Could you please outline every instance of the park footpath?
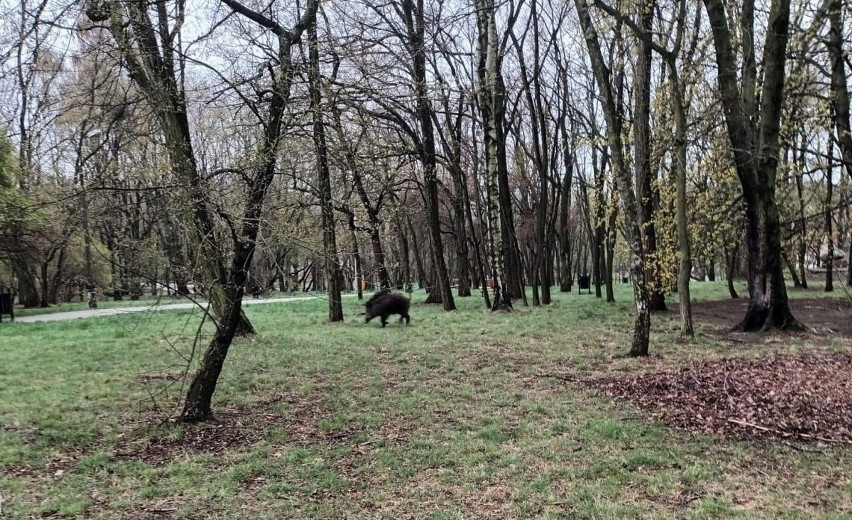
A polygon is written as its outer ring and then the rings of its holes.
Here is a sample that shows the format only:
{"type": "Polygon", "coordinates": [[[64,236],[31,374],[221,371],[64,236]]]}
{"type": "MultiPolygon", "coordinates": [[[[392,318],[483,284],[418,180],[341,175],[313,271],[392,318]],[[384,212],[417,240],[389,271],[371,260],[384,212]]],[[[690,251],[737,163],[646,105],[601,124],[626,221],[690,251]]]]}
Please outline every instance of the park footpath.
{"type": "MultiPolygon", "coordinates": [[[[143,312],[158,311],[184,310],[196,308],[206,310],[208,303],[188,303],[181,303],[156,304],[134,307],[127,307],[61,312],[29,316],[16,317],[14,322],[24,323],[47,322],[89,318],[106,317],[143,312]]],[[[321,298],[317,296],[298,297],[243,300],[242,304],[247,305],[281,303],[287,303],[317,299],[321,298]]],[[[344,297],[353,295],[343,295],[344,297]]]]}

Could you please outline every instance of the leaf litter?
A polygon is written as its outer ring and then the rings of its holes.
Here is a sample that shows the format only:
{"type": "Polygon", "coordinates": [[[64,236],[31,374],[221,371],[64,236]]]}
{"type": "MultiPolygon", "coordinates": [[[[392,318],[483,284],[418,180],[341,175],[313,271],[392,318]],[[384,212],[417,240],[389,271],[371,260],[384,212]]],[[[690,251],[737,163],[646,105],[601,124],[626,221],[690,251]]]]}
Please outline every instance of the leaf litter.
{"type": "Polygon", "coordinates": [[[585,381],[605,395],[628,400],[645,410],[649,419],[691,431],[747,439],[765,438],[852,444],[852,353],[817,354],[808,353],[796,355],[777,355],[755,358],[729,358],[697,363],[678,371],[657,373],[628,378],[607,378],[585,381]]]}

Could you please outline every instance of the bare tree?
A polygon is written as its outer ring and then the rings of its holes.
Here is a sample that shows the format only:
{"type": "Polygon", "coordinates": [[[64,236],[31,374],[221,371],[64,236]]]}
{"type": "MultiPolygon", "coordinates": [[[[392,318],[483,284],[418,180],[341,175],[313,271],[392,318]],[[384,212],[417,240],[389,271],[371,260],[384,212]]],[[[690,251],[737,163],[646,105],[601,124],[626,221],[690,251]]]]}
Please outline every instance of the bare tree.
{"type": "Polygon", "coordinates": [[[607,134],[613,165],[613,171],[621,199],[627,239],[631,254],[633,285],[636,316],[630,351],[630,356],[644,356],[648,354],[650,323],[649,293],[646,280],[644,244],[642,238],[642,214],[627,165],[622,135],[623,123],[623,116],[617,103],[609,68],[606,65],[601,49],[598,35],[589,12],[589,7],[585,0],[574,0],[587,46],[596,80],[601,93],[604,114],[607,124],[607,134]]]}
{"type": "Polygon", "coordinates": [[[790,0],[773,0],[770,8],[763,55],[763,85],[758,97],[757,64],[754,49],[754,0],[746,0],[743,5],[738,28],[742,45],[741,74],[737,73],[737,59],[734,48],[733,30],[729,24],[724,3],[720,0],[704,0],[712,31],[716,53],[717,77],[725,120],[738,177],[742,186],[746,220],[746,247],[748,259],[748,283],[750,298],[748,311],[737,329],[745,331],[778,329],[787,330],[800,330],[804,327],[792,316],[783,275],[779,213],[775,198],[775,184],[779,153],[779,131],[784,93],[786,52],[790,12],[790,0]]]}

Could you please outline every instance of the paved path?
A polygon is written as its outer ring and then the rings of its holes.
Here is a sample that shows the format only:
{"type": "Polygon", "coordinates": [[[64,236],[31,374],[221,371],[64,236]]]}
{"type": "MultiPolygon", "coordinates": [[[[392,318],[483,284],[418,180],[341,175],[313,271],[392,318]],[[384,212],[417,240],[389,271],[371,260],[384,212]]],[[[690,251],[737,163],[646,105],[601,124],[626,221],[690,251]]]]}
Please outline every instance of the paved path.
{"type": "MultiPolygon", "coordinates": [[[[190,303],[169,303],[160,305],[155,304],[136,307],[125,307],[51,313],[39,315],[16,317],[14,321],[24,323],[58,321],[87,318],[112,316],[150,311],[163,311],[198,308],[198,304],[190,303]]],[[[317,299],[317,296],[263,299],[243,299],[243,305],[297,302],[308,300],[317,299]]],[[[202,304],[205,308],[207,304],[202,304]]]]}

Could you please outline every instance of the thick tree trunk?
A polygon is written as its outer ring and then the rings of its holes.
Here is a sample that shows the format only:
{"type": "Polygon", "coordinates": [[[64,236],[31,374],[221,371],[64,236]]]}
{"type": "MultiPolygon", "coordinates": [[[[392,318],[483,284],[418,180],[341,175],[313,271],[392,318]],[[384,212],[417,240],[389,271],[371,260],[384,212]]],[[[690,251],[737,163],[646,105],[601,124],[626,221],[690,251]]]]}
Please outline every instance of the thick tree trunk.
{"type": "Polygon", "coordinates": [[[520,299],[526,307],[528,303],[525,288],[523,266],[520,249],[515,231],[516,227],[514,222],[512,194],[509,184],[506,153],[505,116],[505,87],[500,69],[502,58],[496,58],[497,64],[496,78],[492,79],[493,84],[490,88],[491,104],[490,108],[495,137],[497,145],[496,156],[499,196],[499,204],[503,253],[505,261],[505,272],[507,288],[512,299],[520,299]]]}
{"type": "Polygon", "coordinates": [[[833,96],[831,97],[832,109],[841,158],[848,175],[852,178],[852,128],[850,124],[850,99],[847,82],[848,71],[844,55],[848,56],[848,48],[844,54],[844,26],[843,13],[843,0],[831,0],[828,6],[828,16],[830,23],[829,37],[826,42],[831,62],[831,84],[833,96]]]}
{"type": "Polygon", "coordinates": [[[786,55],[790,10],[790,0],[773,0],[768,16],[763,61],[763,87],[759,99],[757,93],[753,33],[754,1],[748,0],[744,3],[740,24],[742,42],[746,59],[742,62],[743,72],[738,74],[736,57],[724,2],[720,0],[704,0],[713,35],[716,57],[718,82],[727,129],[738,177],[742,186],[745,205],[750,302],[746,315],[736,329],[743,331],[800,330],[804,327],[792,316],[783,277],[779,215],[775,199],[775,185],[779,152],[780,121],[783,103],[786,55]]]}
{"type": "Polygon", "coordinates": [[[40,306],[41,300],[39,293],[35,276],[31,269],[25,263],[20,260],[13,261],[13,271],[18,281],[18,287],[17,287],[19,303],[26,308],[35,308],[40,306]]]}

